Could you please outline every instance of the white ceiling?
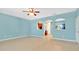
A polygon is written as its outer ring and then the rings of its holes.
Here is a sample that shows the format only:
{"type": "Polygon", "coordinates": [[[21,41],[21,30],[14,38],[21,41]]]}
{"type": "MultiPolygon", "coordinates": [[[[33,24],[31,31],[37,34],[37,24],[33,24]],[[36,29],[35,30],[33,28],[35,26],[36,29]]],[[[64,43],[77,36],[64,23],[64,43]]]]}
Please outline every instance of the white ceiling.
{"type": "MultiPolygon", "coordinates": [[[[46,16],[56,15],[56,14],[62,14],[63,13],[71,12],[76,10],[76,8],[37,8],[40,12],[37,16],[29,16],[27,15],[27,12],[22,12],[23,10],[25,10],[25,8],[0,8],[0,13],[5,13],[5,14],[12,15],[12,16],[17,16],[17,17],[25,18],[25,19],[29,19],[29,20],[36,19],[36,18],[46,17],[46,16]]],[[[28,9],[26,8],[26,9],[28,9]]]]}

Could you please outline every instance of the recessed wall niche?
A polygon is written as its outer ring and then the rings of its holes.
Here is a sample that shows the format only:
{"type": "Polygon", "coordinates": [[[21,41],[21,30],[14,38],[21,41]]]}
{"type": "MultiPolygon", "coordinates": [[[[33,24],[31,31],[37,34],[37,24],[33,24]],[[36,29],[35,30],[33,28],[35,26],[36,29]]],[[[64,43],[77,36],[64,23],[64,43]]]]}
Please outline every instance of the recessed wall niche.
{"type": "Polygon", "coordinates": [[[61,31],[66,29],[65,23],[65,19],[63,18],[59,18],[61,19],[56,19],[55,22],[55,26],[56,30],[61,31]]]}

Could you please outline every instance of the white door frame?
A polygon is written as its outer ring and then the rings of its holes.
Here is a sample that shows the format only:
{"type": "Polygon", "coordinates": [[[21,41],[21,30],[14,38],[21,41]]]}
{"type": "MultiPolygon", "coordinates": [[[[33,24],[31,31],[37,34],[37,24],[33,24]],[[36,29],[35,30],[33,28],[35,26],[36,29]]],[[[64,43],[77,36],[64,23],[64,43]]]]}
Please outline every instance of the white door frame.
{"type": "Polygon", "coordinates": [[[48,35],[51,35],[51,27],[52,23],[51,25],[52,20],[47,20],[45,24],[45,28],[48,32],[48,35]]]}
{"type": "Polygon", "coordinates": [[[79,15],[76,20],[76,40],[79,44],[79,15]]]}

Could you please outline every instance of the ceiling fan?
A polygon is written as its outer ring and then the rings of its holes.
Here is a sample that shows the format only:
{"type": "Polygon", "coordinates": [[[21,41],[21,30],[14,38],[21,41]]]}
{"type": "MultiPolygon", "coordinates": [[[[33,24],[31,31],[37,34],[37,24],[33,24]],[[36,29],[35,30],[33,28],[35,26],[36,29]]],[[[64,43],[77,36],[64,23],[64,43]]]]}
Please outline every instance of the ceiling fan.
{"type": "Polygon", "coordinates": [[[29,8],[25,10],[22,11],[24,12],[28,12],[27,15],[36,16],[37,16],[37,13],[41,13],[35,8],[29,8]]]}

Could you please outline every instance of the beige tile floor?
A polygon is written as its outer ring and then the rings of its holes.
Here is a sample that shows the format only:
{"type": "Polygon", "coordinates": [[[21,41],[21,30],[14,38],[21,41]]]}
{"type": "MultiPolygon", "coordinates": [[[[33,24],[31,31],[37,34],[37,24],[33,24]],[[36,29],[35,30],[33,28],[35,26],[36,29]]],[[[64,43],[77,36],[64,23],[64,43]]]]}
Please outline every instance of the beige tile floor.
{"type": "Polygon", "coordinates": [[[35,37],[27,37],[23,38],[19,38],[17,39],[4,41],[0,42],[0,51],[79,51],[79,44],[71,42],[61,41],[53,39],[47,40],[49,39],[35,37]]]}

